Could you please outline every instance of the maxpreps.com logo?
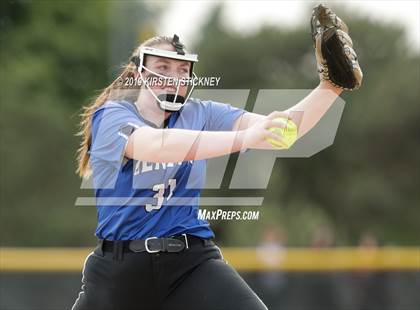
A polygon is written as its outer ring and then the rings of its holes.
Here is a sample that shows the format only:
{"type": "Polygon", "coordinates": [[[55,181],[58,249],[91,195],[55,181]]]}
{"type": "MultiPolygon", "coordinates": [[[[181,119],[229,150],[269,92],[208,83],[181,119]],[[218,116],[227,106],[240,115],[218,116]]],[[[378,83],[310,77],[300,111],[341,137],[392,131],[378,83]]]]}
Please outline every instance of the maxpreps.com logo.
{"type": "MultiPolygon", "coordinates": [[[[201,189],[208,190],[209,194],[205,193],[202,197],[174,197],[178,181],[174,178],[169,177],[165,183],[160,182],[151,178],[147,187],[156,193],[150,197],[112,197],[101,198],[101,205],[126,205],[127,203],[146,207],[146,211],[158,210],[165,205],[185,205],[193,202],[203,206],[261,206],[265,197],[260,195],[250,196],[249,193],[258,192],[267,188],[275,162],[279,158],[288,158],[309,157],[332,145],[336,134],[345,103],[339,96],[336,101],[314,128],[294,144],[289,150],[250,150],[240,153],[232,170],[229,174],[225,174],[228,166],[229,156],[214,158],[207,161],[205,184],[197,184],[197,175],[192,172],[185,188],[195,188],[199,185],[201,189]]],[[[252,112],[267,115],[273,111],[283,111],[294,105],[308,95],[312,90],[295,89],[291,90],[259,90],[252,112]]],[[[228,103],[232,105],[244,109],[249,96],[250,90],[224,89],[199,89],[194,92],[194,97],[202,99],[228,103]]],[[[162,163],[155,163],[140,161],[134,161],[133,179],[138,175],[146,175],[150,172],[157,171],[164,171],[173,176],[178,169],[183,169],[187,166],[194,166],[196,162],[162,163]]],[[[75,205],[96,205],[99,201],[94,197],[77,197],[75,205]]],[[[227,217],[227,213],[219,211],[219,215],[215,213],[199,214],[202,218],[213,217],[218,218],[227,217]]],[[[82,181],[81,189],[94,188],[92,179],[82,181]]],[[[235,214],[232,220],[239,216],[242,220],[243,213],[239,215],[235,214]]],[[[300,117],[304,120],[304,115],[300,117]]]]}
{"type": "Polygon", "coordinates": [[[219,208],[215,210],[201,209],[198,210],[198,219],[203,220],[208,220],[206,221],[213,220],[258,220],[260,215],[259,211],[255,211],[229,210],[224,210],[219,208]]]}

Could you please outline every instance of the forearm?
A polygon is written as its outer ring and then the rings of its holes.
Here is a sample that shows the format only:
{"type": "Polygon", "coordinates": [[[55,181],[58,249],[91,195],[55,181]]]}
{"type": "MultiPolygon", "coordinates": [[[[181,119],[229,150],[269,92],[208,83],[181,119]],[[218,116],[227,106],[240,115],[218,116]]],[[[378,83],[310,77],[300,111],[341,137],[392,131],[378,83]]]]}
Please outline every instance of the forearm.
{"type": "Polygon", "coordinates": [[[303,136],[315,126],[332,105],[340,94],[341,94],[342,90],[325,81],[321,81],[318,87],[316,88],[307,96],[298,103],[290,108],[284,111],[285,113],[289,114],[291,119],[298,125],[298,138],[303,136]]]}
{"type": "MultiPolygon", "coordinates": [[[[309,95],[295,105],[288,109],[283,111],[285,117],[290,118],[298,127],[298,139],[315,126],[330,107],[342,91],[342,90],[325,81],[321,81],[318,87],[313,90],[309,95]]],[[[243,116],[236,121],[233,130],[244,130],[263,120],[268,116],[250,112],[246,112],[243,116]]]]}
{"type": "Polygon", "coordinates": [[[147,133],[142,132],[142,128],[134,132],[131,138],[131,154],[129,154],[131,158],[153,162],[175,162],[206,159],[221,156],[239,151],[243,148],[244,131],[231,131],[227,132],[219,131],[201,131],[178,129],[173,128],[169,129],[146,129],[147,133]]]}

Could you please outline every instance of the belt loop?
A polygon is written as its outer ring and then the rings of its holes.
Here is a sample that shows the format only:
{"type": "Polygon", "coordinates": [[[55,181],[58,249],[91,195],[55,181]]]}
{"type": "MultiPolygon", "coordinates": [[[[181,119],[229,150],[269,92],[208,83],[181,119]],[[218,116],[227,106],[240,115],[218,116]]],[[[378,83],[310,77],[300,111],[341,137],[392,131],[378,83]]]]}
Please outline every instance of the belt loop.
{"type": "Polygon", "coordinates": [[[114,240],[113,245],[113,260],[114,260],[118,261],[123,259],[123,241],[119,240],[114,240]]]}
{"type": "Polygon", "coordinates": [[[97,247],[96,247],[94,252],[96,252],[99,256],[103,257],[104,256],[103,247],[104,240],[99,238],[98,243],[97,247]]]}
{"type": "Polygon", "coordinates": [[[163,237],[162,239],[161,237],[161,251],[166,252],[168,251],[168,244],[169,238],[167,238],[163,237]]]}
{"type": "Polygon", "coordinates": [[[210,239],[203,239],[203,243],[205,247],[212,245],[212,240],[210,239]]]}

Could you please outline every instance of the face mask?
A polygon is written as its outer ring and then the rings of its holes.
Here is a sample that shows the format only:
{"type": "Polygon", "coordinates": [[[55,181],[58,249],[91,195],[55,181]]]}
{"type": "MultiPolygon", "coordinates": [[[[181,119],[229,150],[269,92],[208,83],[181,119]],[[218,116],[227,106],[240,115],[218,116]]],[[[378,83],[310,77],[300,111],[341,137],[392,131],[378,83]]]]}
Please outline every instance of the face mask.
{"type": "Polygon", "coordinates": [[[156,100],[160,108],[166,111],[171,112],[180,110],[187,101],[191,94],[194,88],[194,84],[192,83],[191,87],[186,97],[179,95],[179,90],[183,83],[188,83],[193,79],[198,78],[193,72],[193,64],[198,61],[198,54],[186,54],[180,44],[176,45],[178,38],[174,36],[174,45],[177,51],[171,51],[153,48],[151,47],[142,47],[140,50],[140,55],[137,57],[133,57],[132,60],[136,65],[141,78],[146,87],[151,93],[156,100]],[[184,79],[175,79],[158,73],[151,70],[144,66],[144,58],[148,55],[186,61],[190,62],[191,64],[188,80],[184,79]],[[163,94],[157,95],[150,87],[151,82],[157,82],[162,83],[170,83],[174,86],[176,86],[176,94],[163,94]],[[158,79],[151,79],[151,77],[156,78],[158,79]]]}

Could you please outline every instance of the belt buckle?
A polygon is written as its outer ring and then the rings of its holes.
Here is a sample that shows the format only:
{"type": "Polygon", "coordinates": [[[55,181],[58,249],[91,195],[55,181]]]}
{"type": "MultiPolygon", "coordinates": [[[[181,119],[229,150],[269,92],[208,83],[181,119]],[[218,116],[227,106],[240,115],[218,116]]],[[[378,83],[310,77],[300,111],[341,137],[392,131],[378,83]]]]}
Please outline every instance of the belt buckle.
{"type": "Polygon", "coordinates": [[[187,235],[188,234],[184,233],[181,235],[184,236],[185,242],[185,249],[188,249],[189,248],[187,235]]]}
{"type": "Polygon", "coordinates": [[[150,238],[146,238],[145,241],[145,248],[148,253],[156,253],[160,251],[161,250],[150,250],[148,246],[148,241],[152,239],[158,239],[158,237],[148,237],[150,238]]]}

